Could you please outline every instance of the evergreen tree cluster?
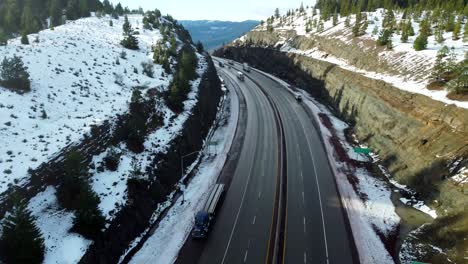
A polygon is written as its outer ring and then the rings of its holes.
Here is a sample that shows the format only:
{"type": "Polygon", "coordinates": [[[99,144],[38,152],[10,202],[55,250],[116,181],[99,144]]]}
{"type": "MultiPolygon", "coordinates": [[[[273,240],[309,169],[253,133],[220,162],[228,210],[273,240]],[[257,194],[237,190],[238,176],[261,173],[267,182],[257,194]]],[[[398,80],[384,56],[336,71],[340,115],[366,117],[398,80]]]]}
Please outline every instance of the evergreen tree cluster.
{"type": "MultiPolygon", "coordinates": [[[[412,0],[408,1],[398,0],[318,0],[312,11],[313,18],[308,18],[305,25],[305,30],[308,33],[315,29],[319,32],[323,31],[323,25],[325,21],[332,20],[334,27],[339,23],[338,16],[345,17],[345,27],[351,28],[354,37],[358,37],[365,34],[369,24],[375,24],[374,20],[367,21],[367,12],[374,12],[378,8],[384,8],[384,16],[379,37],[377,41],[377,46],[385,46],[390,49],[393,47],[391,37],[395,34],[400,35],[400,40],[404,43],[408,42],[409,37],[418,35],[413,44],[414,49],[418,51],[426,49],[428,44],[428,37],[433,35],[438,43],[444,43],[444,33],[451,32],[453,41],[461,39],[465,42],[468,42],[468,0],[412,0]],[[419,23],[420,32],[415,32],[412,21],[419,23]],[[395,13],[402,14],[401,20],[398,23],[395,13]],[[320,9],[320,16],[317,21],[317,9],[320,9]],[[353,15],[354,19],[354,24],[350,23],[353,15]]],[[[278,11],[267,20],[267,30],[271,33],[274,29],[271,25],[272,21],[280,19],[280,26],[283,21],[288,21],[288,17],[303,14],[303,4],[300,9],[286,11],[285,17],[278,16],[278,11]]],[[[379,32],[378,26],[374,26],[373,35],[377,35],[379,32]]]]}
{"type": "Polygon", "coordinates": [[[161,34],[162,34],[163,38],[153,45],[152,49],[153,53],[153,62],[162,66],[166,73],[171,73],[171,63],[172,57],[177,57],[177,41],[173,32],[173,25],[169,23],[162,23],[159,28],[161,34]]]}
{"type": "Polygon", "coordinates": [[[465,59],[457,63],[455,53],[453,49],[449,49],[446,45],[440,49],[437,55],[435,64],[432,70],[431,78],[433,79],[433,82],[427,86],[433,89],[447,87],[452,93],[459,94],[468,94],[468,59],[465,59]]]}
{"type": "Polygon", "coordinates": [[[124,37],[122,41],[121,40],[121,45],[128,49],[134,50],[138,50],[139,49],[138,42],[137,38],[135,36],[135,32],[130,24],[127,16],[125,14],[125,20],[123,26],[123,35],[124,37]]]}
{"type": "Polygon", "coordinates": [[[327,20],[334,14],[336,9],[342,17],[359,12],[372,12],[379,8],[384,8],[388,10],[397,9],[404,9],[419,13],[425,10],[434,10],[439,9],[449,13],[454,13],[468,15],[467,0],[317,0],[316,7],[320,9],[322,19],[327,20]]]}
{"type": "Polygon", "coordinates": [[[146,12],[144,17],[143,20],[143,28],[147,30],[150,30],[157,29],[160,27],[161,23],[160,21],[161,17],[161,12],[157,9],[153,10],[155,11],[150,11],[146,12]]]}
{"type": "Polygon", "coordinates": [[[5,42],[5,39],[21,34],[25,35],[37,32],[48,27],[52,28],[61,25],[67,20],[73,20],[84,17],[89,17],[91,12],[95,12],[100,15],[103,14],[109,14],[114,17],[132,12],[127,8],[123,8],[120,3],[115,6],[107,0],[102,1],[98,0],[2,0],[0,3],[0,45],[5,42]],[[48,18],[50,18],[50,24],[46,23],[48,18]]]}
{"type": "Polygon", "coordinates": [[[190,46],[186,44],[179,52],[177,60],[177,65],[173,80],[169,87],[170,87],[168,98],[168,104],[171,109],[176,112],[181,112],[183,109],[183,103],[187,98],[187,96],[191,89],[190,82],[191,81],[197,78],[196,70],[198,62],[196,54],[194,49],[190,46]]]}
{"type": "Polygon", "coordinates": [[[57,198],[60,205],[64,208],[75,211],[75,217],[73,223],[73,230],[90,239],[96,238],[104,227],[105,223],[105,219],[98,207],[100,200],[96,193],[93,191],[88,179],[87,168],[84,164],[85,159],[79,152],[71,152],[66,157],[64,167],[64,177],[61,184],[57,187],[57,198]]]}

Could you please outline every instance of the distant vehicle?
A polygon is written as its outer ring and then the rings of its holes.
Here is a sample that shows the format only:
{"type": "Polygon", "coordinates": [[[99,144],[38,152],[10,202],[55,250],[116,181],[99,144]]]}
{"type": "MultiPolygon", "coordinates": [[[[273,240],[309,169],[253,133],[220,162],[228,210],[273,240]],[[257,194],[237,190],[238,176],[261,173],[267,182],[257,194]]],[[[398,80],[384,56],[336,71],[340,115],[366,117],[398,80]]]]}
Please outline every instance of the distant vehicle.
{"type": "Polygon", "coordinates": [[[225,85],[225,82],[223,78],[219,78],[221,83],[221,84],[225,85]]]}
{"type": "Polygon", "coordinates": [[[216,184],[211,192],[207,202],[202,210],[198,212],[195,216],[195,223],[194,227],[192,231],[192,238],[205,238],[209,231],[211,223],[215,216],[215,212],[218,204],[223,194],[225,185],[223,184],[216,184]]]}
{"type": "Polygon", "coordinates": [[[239,80],[244,81],[245,79],[245,75],[241,72],[237,72],[237,76],[239,80]]]}
{"type": "Polygon", "coordinates": [[[298,102],[302,102],[303,99],[301,95],[296,95],[296,99],[298,102]]]}
{"type": "Polygon", "coordinates": [[[234,65],[234,62],[231,60],[229,60],[228,63],[230,65],[234,65]]]}
{"type": "Polygon", "coordinates": [[[222,67],[223,69],[224,65],[220,60],[219,63],[219,67],[222,67]]]}
{"type": "Polygon", "coordinates": [[[250,72],[250,67],[247,63],[243,63],[243,70],[246,72],[250,72]]]}

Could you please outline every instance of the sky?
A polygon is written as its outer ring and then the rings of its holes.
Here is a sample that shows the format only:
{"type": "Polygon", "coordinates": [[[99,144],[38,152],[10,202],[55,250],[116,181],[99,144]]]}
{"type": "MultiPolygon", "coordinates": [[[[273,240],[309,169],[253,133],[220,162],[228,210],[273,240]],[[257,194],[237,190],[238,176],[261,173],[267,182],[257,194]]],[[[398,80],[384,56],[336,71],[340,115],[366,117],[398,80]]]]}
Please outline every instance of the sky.
{"type": "MultiPolygon", "coordinates": [[[[151,10],[157,8],[164,14],[169,14],[178,20],[215,20],[232,21],[255,20],[264,20],[273,14],[276,8],[280,8],[280,12],[285,12],[289,9],[298,8],[303,0],[233,0],[229,1],[215,0],[130,0],[109,0],[116,5],[119,1],[124,7],[127,6],[132,9],[137,8],[141,6],[144,10],[151,10]]],[[[316,1],[313,0],[304,0],[304,6],[311,5],[316,1]]]]}

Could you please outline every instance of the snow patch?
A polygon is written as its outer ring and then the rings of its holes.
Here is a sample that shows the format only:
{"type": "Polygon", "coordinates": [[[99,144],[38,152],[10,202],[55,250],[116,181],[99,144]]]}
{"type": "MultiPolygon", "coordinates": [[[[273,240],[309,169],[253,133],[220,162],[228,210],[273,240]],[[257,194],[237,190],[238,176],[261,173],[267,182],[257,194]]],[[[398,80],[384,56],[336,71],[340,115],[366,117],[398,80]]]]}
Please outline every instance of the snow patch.
{"type": "Polygon", "coordinates": [[[92,241],[86,239],[78,234],[69,232],[73,225],[74,214],[71,212],[67,212],[59,207],[56,196],[56,188],[49,186],[46,190],[38,194],[30,200],[28,208],[36,219],[36,224],[40,230],[45,241],[45,255],[44,264],[68,264],[77,263],[82,257],[92,241]]]}

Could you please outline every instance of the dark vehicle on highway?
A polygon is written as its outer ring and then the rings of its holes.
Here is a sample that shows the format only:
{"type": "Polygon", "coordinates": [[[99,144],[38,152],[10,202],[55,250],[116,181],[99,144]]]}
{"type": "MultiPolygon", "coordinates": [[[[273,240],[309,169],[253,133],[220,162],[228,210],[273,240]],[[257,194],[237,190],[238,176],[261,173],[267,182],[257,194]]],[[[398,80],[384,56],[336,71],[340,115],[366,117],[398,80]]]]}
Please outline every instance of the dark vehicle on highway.
{"type": "Polygon", "coordinates": [[[195,216],[195,223],[192,232],[192,238],[205,238],[209,232],[210,226],[215,216],[215,212],[218,204],[224,191],[224,184],[216,184],[209,196],[208,200],[203,209],[203,210],[199,211],[195,216]]]}

